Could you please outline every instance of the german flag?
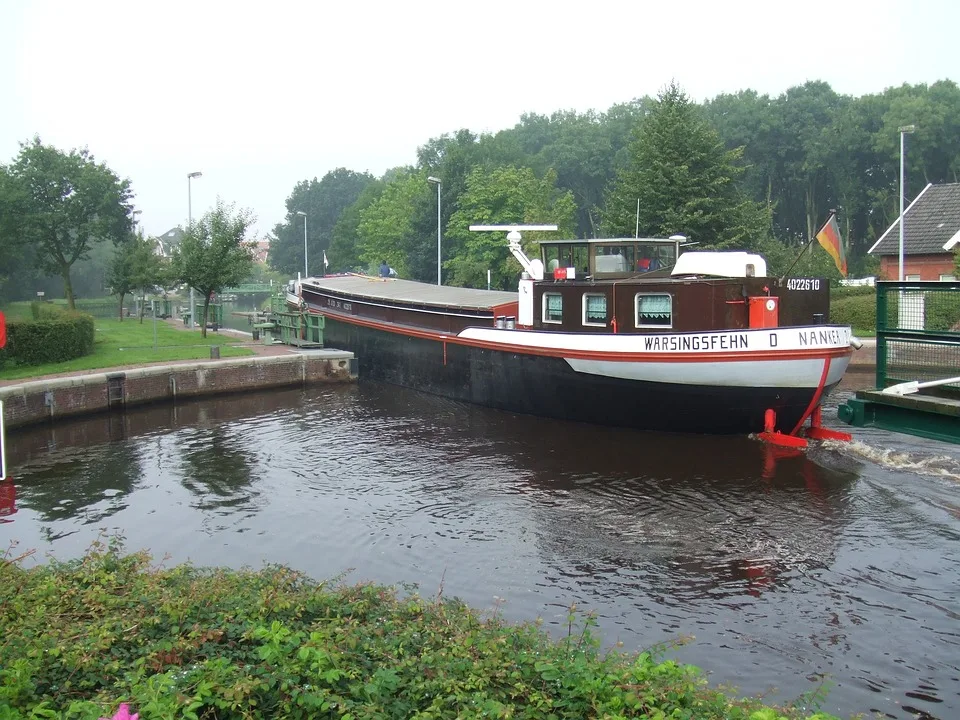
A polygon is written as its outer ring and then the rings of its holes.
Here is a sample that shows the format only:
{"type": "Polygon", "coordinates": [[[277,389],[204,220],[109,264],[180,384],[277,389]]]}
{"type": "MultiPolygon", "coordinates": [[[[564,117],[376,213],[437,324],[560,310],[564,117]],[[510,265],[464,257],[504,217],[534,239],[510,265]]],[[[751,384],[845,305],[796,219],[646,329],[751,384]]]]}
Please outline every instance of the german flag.
{"type": "Polygon", "coordinates": [[[835,215],[831,215],[829,219],[815,237],[819,243],[833,259],[840,273],[845,277],[847,276],[847,265],[843,245],[835,215]]]}

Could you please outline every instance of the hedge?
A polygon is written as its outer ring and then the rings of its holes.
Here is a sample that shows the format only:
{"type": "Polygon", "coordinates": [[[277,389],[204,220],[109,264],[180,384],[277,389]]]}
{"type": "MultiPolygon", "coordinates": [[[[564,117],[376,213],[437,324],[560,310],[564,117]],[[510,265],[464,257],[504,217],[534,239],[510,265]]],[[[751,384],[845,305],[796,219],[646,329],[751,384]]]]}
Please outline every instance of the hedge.
{"type": "Polygon", "coordinates": [[[859,294],[836,298],[832,301],[830,311],[830,320],[832,324],[849,325],[857,331],[873,331],[876,327],[876,300],[875,293],[870,294],[859,294]]]}
{"type": "Polygon", "coordinates": [[[21,365],[35,365],[62,362],[91,354],[94,348],[95,328],[93,317],[82,313],[64,310],[45,304],[35,303],[33,309],[35,320],[14,320],[7,324],[7,346],[0,357],[0,368],[6,362],[21,365]]]}
{"type": "Polygon", "coordinates": [[[925,329],[943,332],[947,331],[960,332],[960,293],[950,293],[936,292],[927,294],[925,305],[925,329]]]}

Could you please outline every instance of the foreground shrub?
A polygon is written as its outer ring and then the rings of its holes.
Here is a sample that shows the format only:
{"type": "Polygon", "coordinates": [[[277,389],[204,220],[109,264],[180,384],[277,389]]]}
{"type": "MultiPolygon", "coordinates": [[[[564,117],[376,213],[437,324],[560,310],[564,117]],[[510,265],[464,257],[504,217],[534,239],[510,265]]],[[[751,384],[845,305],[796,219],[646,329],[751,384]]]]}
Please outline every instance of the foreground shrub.
{"type": "Polygon", "coordinates": [[[587,622],[557,642],[533,625],[508,625],[496,618],[483,618],[456,601],[429,601],[374,585],[327,586],[281,566],[256,572],[199,569],[187,566],[151,571],[146,554],[122,555],[118,547],[98,544],[81,560],[26,570],[14,562],[0,562],[0,718],[45,717],[96,718],[109,715],[123,701],[143,718],[501,718],[660,718],[768,720],[804,717],[799,711],[767,709],[755,702],[732,700],[707,686],[695,668],[657,659],[648,652],[632,657],[600,651],[587,622]]]}
{"type": "Polygon", "coordinates": [[[94,348],[95,327],[94,320],[90,315],[64,310],[51,305],[34,303],[35,320],[19,320],[8,322],[7,330],[6,360],[12,364],[33,365],[62,362],[91,354],[94,348]]]}

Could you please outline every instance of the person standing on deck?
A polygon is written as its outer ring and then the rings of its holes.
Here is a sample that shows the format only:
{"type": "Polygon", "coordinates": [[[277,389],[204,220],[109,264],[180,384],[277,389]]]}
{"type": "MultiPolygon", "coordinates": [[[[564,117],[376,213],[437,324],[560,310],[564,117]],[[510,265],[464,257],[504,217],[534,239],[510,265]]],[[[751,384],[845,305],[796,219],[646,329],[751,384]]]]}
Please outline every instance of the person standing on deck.
{"type": "Polygon", "coordinates": [[[390,268],[386,261],[382,259],[379,271],[379,277],[386,278],[390,276],[390,268]]]}

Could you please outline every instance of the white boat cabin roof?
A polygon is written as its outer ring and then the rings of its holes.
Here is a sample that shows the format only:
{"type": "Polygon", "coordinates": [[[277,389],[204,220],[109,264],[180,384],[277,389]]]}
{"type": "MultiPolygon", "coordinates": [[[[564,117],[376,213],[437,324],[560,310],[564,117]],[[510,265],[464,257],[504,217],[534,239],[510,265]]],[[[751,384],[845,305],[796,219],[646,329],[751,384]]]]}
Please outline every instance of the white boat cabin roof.
{"type": "Polygon", "coordinates": [[[751,253],[734,251],[713,252],[707,251],[690,251],[680,255],[671,273],[672,276],[688,276],[747,277],[767,277],[767,269],[765,260],[759,255],[751,253]]]}

